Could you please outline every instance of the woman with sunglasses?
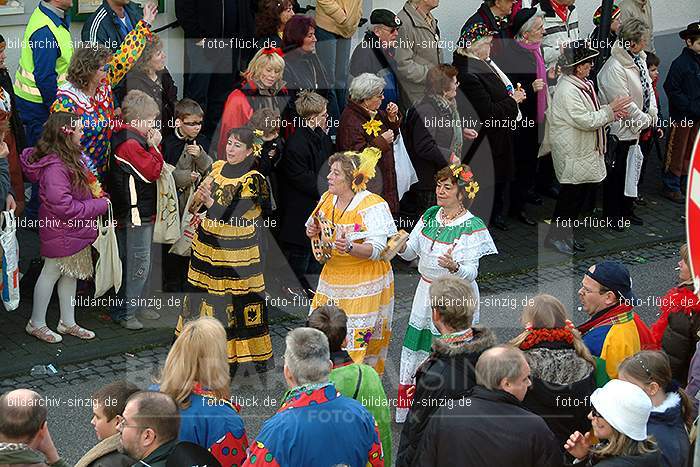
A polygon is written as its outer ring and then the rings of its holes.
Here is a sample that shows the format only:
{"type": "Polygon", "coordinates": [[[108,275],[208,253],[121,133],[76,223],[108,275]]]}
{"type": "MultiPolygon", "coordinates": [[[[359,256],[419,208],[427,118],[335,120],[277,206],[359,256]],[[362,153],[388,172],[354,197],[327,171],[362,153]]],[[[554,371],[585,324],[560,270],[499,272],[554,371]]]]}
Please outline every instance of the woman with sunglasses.
{"type": "Polygon", "coordinates": [[[107,163],[110,150],[110,140],[116,115],[112,87],[117,85],[126,75],[137,61],[152,33],[150,28],[157,14],[157,7],[149,2],[144,8],[144,17],[126,37],[118,50],[113,55],[111,50],[100,44],[86,43],[75,49],[67,73],[67,82],[58,88],[56,99],[51,108],[51,112],[70,112],[80,117],[83,125],[83,137],[81,142],[93,171],[101,183],[105,181],[105,176],[108,168],[107,163]]]}
{"type": "Polygon", "coordinates": [[[687,395],[672,378],[672,374],[668,356],[664,353],[659,351],[641,351],[625,359],[619,366],[619,379],[630,382],[641,388],[650,397],[653,407],[647,426],[649,433],[654,436],[661,452],[662,461],[659,465],[665,467],[686,466],[690,453],[690,444],[688,433],[693,424],[692,404],[687,395]]]}
{"type": "Polygon", "coordinates": [[[630,382],[619,380],[612,380],[603,387],[596,390],[591,396],[592,409],[588,416],[593,430],[584,434],[578,431],[574,432],[565,443],[564,447],[569,454],[576,458],[575,465],[605,467],[658,467],[661,463],[661,458],[655,442],[647,434],[647,424],[652,408],[651,400],[643,390],[630,382]]]}
{"type": "Polygon", "coordinates": [[[418,270],[421,275],[414,298],[407,331],[404,340],[401,354],[400,373],[396,419],[400,424],[406,419],[415,389],[415,373],[422,362],[429,356],[433,337],[440,335],[432,321],[432,308],[429,291],[430,284],[441,276],[452,275],[468,281],[475,300],[473,324],[479,324],[479,292],[476,282],[480,257],[498,252],[484,222],[469,211],[479,187],[469,166],[456,164],[439,170],[435,178],[437,204],[425,211],[412,231],[406,246],[398,253],[404,260],[411,261],[419,257],[418,270]]]}

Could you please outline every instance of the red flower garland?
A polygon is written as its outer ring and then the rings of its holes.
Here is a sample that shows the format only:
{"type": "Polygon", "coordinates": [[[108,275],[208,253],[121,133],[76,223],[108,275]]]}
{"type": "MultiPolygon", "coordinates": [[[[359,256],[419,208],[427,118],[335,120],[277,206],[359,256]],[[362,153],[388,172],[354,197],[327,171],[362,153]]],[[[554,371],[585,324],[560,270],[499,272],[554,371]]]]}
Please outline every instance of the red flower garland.
{"type": "Polygon", "coordinates": [[[549,328],[533,329],[520,346],[519,346],[521,350],[527,350],[542,342],[554,342],[563,341],[569,344],[573,344],[574,336],[569,327],[565,327],[561,328],[549,328]]]}

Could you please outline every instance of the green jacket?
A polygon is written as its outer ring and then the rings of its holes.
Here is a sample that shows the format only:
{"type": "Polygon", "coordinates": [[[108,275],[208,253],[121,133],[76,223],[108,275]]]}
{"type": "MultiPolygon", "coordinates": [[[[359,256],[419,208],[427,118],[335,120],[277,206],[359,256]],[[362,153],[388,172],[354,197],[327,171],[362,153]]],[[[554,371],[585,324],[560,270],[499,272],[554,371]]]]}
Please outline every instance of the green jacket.
{"type": "Polygon", "coordinates": [[[178,442],[176,438],[159,447],[145,458],[135,463],[132,467],[143,467],[147,466],[154,467],[165,467],[169,456],[175,448],[178,442]]]}
{"type": "Polygon", "coordinates": [[[384,465],[392,466],[392,436],[390,411],[388,401],[380,377],[374,369],[366,364],[354,364],[345,350],[332,353],[331,358],[334,364],[334,368],[331,372],[329,378],[339,392],[344,396],[356,399],[364,405],[373,416],[378,426],[384,457],[384,465]]]}
{"type": "MultiPolygon", "coordinates": [[[[0,464],[14,465],[21,464],[40,464],[44,465],[46,460],[43,454],[30,448],[30,447],[25,444],[17,443],[0,443],[0,464]]],[[[68,463],[62,459],[60,459],[52,464],[45,464],[53,467],[70,467],[68,463]]]]}

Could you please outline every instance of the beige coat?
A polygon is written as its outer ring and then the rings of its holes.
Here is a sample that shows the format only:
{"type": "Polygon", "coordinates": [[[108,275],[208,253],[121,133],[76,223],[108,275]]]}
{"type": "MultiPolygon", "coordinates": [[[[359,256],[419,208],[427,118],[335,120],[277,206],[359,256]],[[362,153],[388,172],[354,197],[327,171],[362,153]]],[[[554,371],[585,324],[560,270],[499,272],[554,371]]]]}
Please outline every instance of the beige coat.
{"type": "Polygon", "coordinates": [[[576,184],[601,182],[606,176],[606,169],[603,155],[596,147],[596,131],[614,120],[613,110],[607,105],[601,106],[600,110],[596,110],[592,101],[575,83],[571,77],[563,75],[556,86],[553,99],[547,113],[546,133],[543,146],[551,149],[555,172],[559,183],[576,184]]]}
{"type": "Polygon", "coordinates": [[[317,0],[316,5],[316,14],[315,19],[317,26],[325,30],[346,38],[351,38],[357,30],[362,13],[362,0],[317,0]]]}
{"type": "MultiPolygon", "coordinates": [[[[629,116],[622,120],[614,122],[611,126],[610,133],[616,136],[623,141],[636,140],[642,131],[647,128],[655,122],[658,114],[656,99],[652,87],[650,105],[648,113],[642,112],[643,102],[643,90],[639,70],[627,50],[622,47],[622,43],[618,41],[614,45],[611,51],[611,56],[598,73],[597,77],[601,103],[609,103],[617,96],[630,96],[634,99],[627,108],[629,116]]],[[[644,52],[640,52],[641,64],[646,70],[646,56],[644,52]]]]}
{"type": "Polygon", "coordinates": [[[646,50],[656,53],[653,38],[653,21],[651,0],[622,0],[619,5],[620,11],[620,24],[624,23],[626,19],[633,17],[642,20],[647,24],[651,31],[651,36],[648,44],[646,50]]]}
{"type": "Polygon", "coordinates": [[[195,158],[190,155],[183,149],[181,155],[178,159],[173,175],[174,180],[177,188],[180,214],[183,215],[190,191],[189,189],[193,183],[191,176],[191,172],[198,172],[201,176],[200,180],[204,178],[211,168],[213,161],[211,157],[200,146],[201,152],[199,156],[195,158]]]}
{"type": "Polygon", "coordinates": [[[397,66],[397,76],[399,87],[401,91],[401,107],[404,111],[421,100],[425,93],[424,87],[428,71],[436,65],[442,63],[442,53],[439,42],[440,38],[437,20],[432,17],[432,25],[423,17],[409,1],[397,15],[401,21],[395,55],[397,66]]]}

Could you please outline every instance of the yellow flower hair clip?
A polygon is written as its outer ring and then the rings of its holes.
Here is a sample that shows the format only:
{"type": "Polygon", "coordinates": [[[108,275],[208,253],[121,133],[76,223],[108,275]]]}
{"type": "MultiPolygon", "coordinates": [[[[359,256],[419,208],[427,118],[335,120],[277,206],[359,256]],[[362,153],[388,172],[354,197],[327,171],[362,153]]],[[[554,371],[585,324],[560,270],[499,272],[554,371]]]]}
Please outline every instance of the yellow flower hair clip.
{"type": "Polygon", "coordinates": [[[474,181],[472,181],[466,186],[465,190],[469,199],[474,199],[479,190],[479,186],[478,182],[474,181]]]}
{"type": "Polygon", "coordinates": [[[258,157],[261,155],[262,151],[262,144],[258,143],[253,143],[252,145],[252,149],[254,156],[258,157]]]}
{"type": "Polygon", "coordinates": [[[381,156],[381,150],[373,147],[368,147],[359,154],[350,152],[349,154],[358,156],[360,160],[359,166],[355,167],[353,172],[352,189],[355,193],[366,189],[367,181],[373,178],[376,173],[376,165],[381,156]]]}
{"type": "Polygon", "coordinates": [[[373,118],[361,126],[366,132],[369,135],[376,137],[380,134],[382,122],[373,118]]]}
{"type": "Polygon", "coordinates": [[[262,138],[264,136],[264,132],[262,130],[256,129],[254,131],[255,136],[262,138]]]}

